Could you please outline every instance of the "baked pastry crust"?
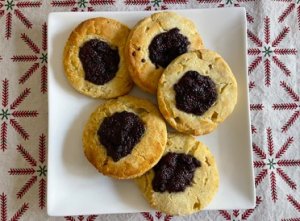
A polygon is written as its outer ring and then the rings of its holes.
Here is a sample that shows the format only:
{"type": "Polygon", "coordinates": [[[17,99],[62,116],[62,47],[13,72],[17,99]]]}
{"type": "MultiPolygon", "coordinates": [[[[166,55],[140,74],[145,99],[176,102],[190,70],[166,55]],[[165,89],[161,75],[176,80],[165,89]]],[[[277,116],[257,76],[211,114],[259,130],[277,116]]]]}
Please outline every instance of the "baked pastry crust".
{"type": "Polygon", "coordinates": [[[97,170],[105,175],[120,179],[127,179],[136,177],[141,175],[154,166],[160,159],[164,151],[167,140],[167,131],[165,123],[157,108],[153,104],[146,100],[130,96],[125,96],[110,100],[97,108],[91,115],[84,128],[82,142],[83,140],[83,147],[85,155],[92,165],[93,164],[97,169],[97,170]],[[112,158],[107,155],[106,148],[100,143],[97,132],[104,118],[112,115],[117,112],[121,112],[124,111],[135,113],[142,121],[144,123],[145,131],[139,142],[135,145],[130,154],[122,158],[115,163],[112,158]]]}
{"type": "Polygon", "coordinates": [[[159,82],[157,97],[160,110],[164,117],[172,127],[181,132],[194,135],[203,135],[211,132],[232,113],[237,101],[237,82],[230,68],[223,58],[220,55],[213,51],[205,49],[195,51],[184,54],[175,59],[166,69],[162,75],[159,82]],[[196,71],[202,75],[210,77],[213,82],[215,83],[218,96],[216,101],[203,115],[199,116],[184,112],[176,108],[175,92],[173,88],[174,84],[176,84],[187,71],[196,71]]]}
{"type": "Polygon", "coordinates": [[[179,28],[181,34],[187,37],[190,43],[188,47],[188,51],[193,50],[199,49],[204,47],[202,40],[198,33],[196,28],[193,22],[188,19],[173,12],[158,12],[160,13],[155,13],[137,23],[135,27],[132,30],[128,38],[126,46],[126,61],[131,75],[134,82],[142,89],[148,92],[152,93],[156,93],[157,89],[157,85],[160,77],[165,68],[161,68],[163,67],[156,68],[149,58],[149,53],[148,48],[151,42],[155,36],[162,33],[174,28],[179,28]],[[141,62],[143,58],[145,61],[141,62]]]}
{"type": "Polygon", "coordinates": [[[190,154],[201,162],[201,167],[197,168],[195,172],[193,181],[191,186],[189,186],[182,192],[171,193],[167,192],[159,193],[161,192],[155,192],[152,187],[152,181],[154,177],[154,173],[153,168],[141,177],[136,178],[136,182],[151,206],[160,211],[173,215],[187,215],[201,210],[206,207],[216,194],[219,186],[219,176],[215,160],[212,154],[204,144],[198,141],[193,136],[177,133],[169,133],[167,144],[164,155],[170,152],[190,154]]]}
{"type": "Polygon", "coordinates": [[[70,35],[64,49],[63,64],[64,64],[65,74],[70,84],[80,93],[95,98],[103,98],[105,99],[117,97],[128,93],[132,88],[133,84],[124,60],[124,49],[130,30],[127,26],[115,20],[106,18],[99,17],[84,21],[75,28],[70,35]],[[114,78],[108,82],[102,85],[97,85],[87,81],[83,78],[85,74],[79,56],[79,52],[80,48],[83,44],[92,39],[98,39],[107,43],[113,47],[117,47],[120,58],[119,68],[114,78]]]}

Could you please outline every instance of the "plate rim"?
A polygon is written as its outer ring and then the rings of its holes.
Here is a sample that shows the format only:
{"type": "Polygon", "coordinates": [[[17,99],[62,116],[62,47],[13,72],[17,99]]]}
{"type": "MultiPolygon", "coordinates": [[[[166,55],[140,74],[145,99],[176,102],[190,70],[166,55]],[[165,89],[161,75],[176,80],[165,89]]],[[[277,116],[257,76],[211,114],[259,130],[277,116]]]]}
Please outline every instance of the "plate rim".
{"type": "MultiPolygon", "coordinates": [[[[245,64],[244,69],[246,76],[246,80],[247,86],[249,83],[249,79],[247,65],[248,67],[247,51],[248,45],[247,34],[247,28],[246,11],[244,7],[230,7],[228,8],[203,8],[181,9],[160,10],[154,11],[144,11],[140,10],[124,11],[105,11],[83,12],[70,12],[66,11],[62,12],[51,12],[48,14],[47,23],[48,24],[47,29],[48,33],[47,44],[49,50],[50,43],[51,39],[49,37],[51,32],[49,23],[50,24],[52,20],[55,15],[66,15],[68,16],[82,14],[90,15],[103,13],[116,14],[122,13],[127,14],[141,13],[150,14],[163,11],[172,11],[176,12],[185,11],[198,11],[223,10],[233,10],[242,11],[244,20],[243,31],[244,39],[243,44],[245,44],[244,52],[245,54],[245,64]]],[[[51,189],[49,183],[50,182],[49,175],[51,170],[49,166],[50,159],[51,153],[50,155],[51,149],[49,144],[50,138],[50,124],[51,126],[50,117],[50,103],[49,99],[51,92],[51,87],[49,87],[47,95],[48,97],[48,148],[47,152],[48,156],[47,163],[48,167],[47,186],[47,214],[50,216],[62,216],[55,212],[50,209],[52,209],[50,205],[51,202],[49,197],[51,189]]],[[[254,182],[253,152],[251,146],[250,146],[247,151],[250,157],[251,165],[250,169],[252,177],[251,193],[251,198],[252,199],[248,198],[249,202],[251,205],[250,209],[254,208],[256,203],[255,201],[256,195],[256,190],[254,182]]],[[[252,146],[251,123],[251,119],[249,107],[250,101],[249,90],[247,90],[246,97],[246,102],[248,106],[247,111],[248,133],[249,142],[252,146]]],[[[47,66],[48,74],[47,78],[49,78],[50,70],[50,63],[49,61],[47,66]]],[[[205,209],[201,211],[216,210],[214,209],[205,209]]],[[[249,209],[249,207],[244,208],[240,207],[237,209],[249,209]]],[[[115,214],[121,214],[125,212],[121,212],[119,213],[112,213],[115,214]]],[[[86,214],[79,214],[82,215],[89,215],[88,213],[86,214]]],[[[48,60],[50,57],[48,51],[48,60]]],[[[103,15],[98,15],[96,16],[100,17],[103,15]]],[[[101,214],[107,214],[106,212],[101,214]]],[[[135,211],[131,213],[136,213],[135,211]]]]}

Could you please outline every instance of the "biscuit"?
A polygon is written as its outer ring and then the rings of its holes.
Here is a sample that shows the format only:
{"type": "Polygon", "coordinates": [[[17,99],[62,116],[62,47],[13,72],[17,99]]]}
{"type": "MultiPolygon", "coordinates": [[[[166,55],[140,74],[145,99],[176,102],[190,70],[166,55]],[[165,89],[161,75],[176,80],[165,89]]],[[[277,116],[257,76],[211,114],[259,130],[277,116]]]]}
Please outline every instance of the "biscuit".
{"type": "Polygon", "coordinates": [[[171,126],[180,132],[195,135],[199,135],[206,134],[211,132],[232,113],[237,101],[237,82],[229,66],[221,56],[215,52],[205,49],[187,53],[178,57],[168,66],[162,75],[159,82],[157,97],[160,111],[171,126]],[[192,74],[197,73],[197,79],[200,78],[208,84],[206,85],[195,85],[196,79],[189,80],[184,77],[192,72],[192,74]],[[179,93],[177,86],[185,79],[187,84],[186,88],[179,93]],[[191,106],[186,109],[181,109],[181,101],[187,106],[191,106]],[[197,104],[201,110],[192,109],[197,104]],[[207,103],[200,104],[202,97],[207,103]],[[206,95],[211,96],[211,100],[207,99],[206,95]],[[213,89],[209,88],[213,85],[213,89]],[[196,86],[199,86],[198,90],[196,86]]]}
{"type": "Polygon", "coordinates": [[[64,49],[63,63],[66,77],[71,85],[80,93],[95,98],[105,98],[103,99],[114,98],[126,94],[132,89],[133,83],[125,64],[124,59],[124,49],[130,30],[127,26],[115,20],[106,18],[99,17],[84,21],[73,30],[69,37],[64,49]],[[85,50],[85,52],[90,54],[84,55],[85,63],[82,62],[83,57],[80,58],[82,50],[86,45],[91,43],[93,40],[95,44],[90,48],[85,50]],[[107,50],[112,52],[115,56],[110,59],[106,59],[108,54],[103,55],[107,50]],[[101,66],[99,61],[91,58],[91,56],[101,56],[101,66]],[[95,49],[96,46],[99,47],[99,45],[104,47],[105,51],[98,51],[101,49],[95,49]],[[112,62],[113,61],[116,67],[110,71],[112,65],[108,62],[112,62]],[[92,70],[94,65],[96,70],[92,70]],[[86,73],[86,71],[91,71],[91,73],[86,73]],[[101,78],[105,78],[102,81],[101,78]]]}
{"type": "MultiPolygon", "coordinates": [[[[133,80],[141,89],[151,93],[156,93],[159,79],[166,66],[171,60],[164,61],[162,65],[156,64],[151,61],[151,54],[149,48],[154,41],[155,38],[161,34],[172,32],[175,37],[170,40],[166,40],[163,43],[164,48],[168,43],[170,46],[177,45],[175,52],[173,52],[174,48],[169,48],[167,54],[173,53],[177,56],[187,51],[203,48],[203,43],[201,38],[197,32],[197,30],[193,22],[188,19],[173,12],[158,12],[160,13],[155,13],[137,23],[137,24],[132,30],[128,38],[126,45],[126,61],[133,80]],[[177,41],[181,38],[188,41],[187,48],[182,46],[184,42],[177,41]]],[[[174,59],[172,55],[169,59],[174,59]]]]}
{"type": "MultiPolygon", "coordinates": [[[[167,131],[165,123],[157,108],[153,104],[146,100],[129,96],[124,96],[116,99],[112,99],[101,105],[92,113],[84,128],[82,141],[85,155],[90,162],[97,170],[105,175],[120,179],[127,179],[136,177],[141,175],[154,166],[160,159],[164,151],[167,139],[167,131]],[[138,142],[134,146],[130,153],[116,159],[108,155],[108,149],[106,145],[102,140],[101,128],[105,119],[109,119],[117,113],[121,113],[123,112],[133,114],[141,121],[144,126],[144,131],[138,142]]],[[[112,133],[114,138],[109,141],[115,144],[118,139],[127,139],[130,134],[125,136],[122,134],[118,133],[118,121],[114,126],[109,129],[108,133],[112,133]]],[[[128,124],[123,127],[130,127],[133,125],[128,124]]],[[[104,133],[108,132],[104,129],[104,133]]]]}
{"type": "Polygon", "coordinates": [[[194,173],[193,180],[190,185],[185,188],[184,191],[174,192],[164,191],[166,192],[158,192],[153,190],[153,181],[156,175],[154,171],[156,166],[145,174],[135,180],[140,189],[151,206],[158,210],[171,215],[187,215],[201,210],[209,204],[217,192],[219,185],[219,177],[215,159],[207,147],[202,143],[198,141],[192,136],[178,133],[169,133],[167,144],[163,157],[169,153],[188,154],[197,159],[200,163],[200,167],[197,167],[194,173]]]}

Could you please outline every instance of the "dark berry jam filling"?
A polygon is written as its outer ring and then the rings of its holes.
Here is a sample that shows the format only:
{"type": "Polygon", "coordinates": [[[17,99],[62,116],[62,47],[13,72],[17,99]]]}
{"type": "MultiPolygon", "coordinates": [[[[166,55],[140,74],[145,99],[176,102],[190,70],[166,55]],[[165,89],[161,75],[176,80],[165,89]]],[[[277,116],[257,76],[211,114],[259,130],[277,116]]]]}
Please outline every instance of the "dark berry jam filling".
{"type": "Polygon", "coordinates": [[[173,29],[155,36],[151,42],[148,49],[149,51],[149,56],[151,61],[157,68],[160,66],[164,68],[166,68],[170,62],[180,55],[186,53],[188,49],[188,46],[190,43],[187,38],[183,35],[178,32],[181,31],[177,28],[173,28],[173,29]]]}
{"type": "Polygon", "coordinates": [[[174,85],[174,89],[176,93],[175,97],[176,103],[176,107],[181,110],[187,113],[191,113],[200,116],[204,114],[214,103],[217,99],[217,92],[215,83],[208,76],[204,76],[195,71],[189,71],[184,74],[184,76],[174,85]]]}
{"type": "Polygon", "coordinates": [[[182,153],[176,153],[170,152],[161,158],[158,164],[154,167],[154,171],[155,175],[152,184],[153,190],[156,192],[163,192],[168,191],[169,193],[176,192],[180,192],[184,191],[186,187],[191,185],[194,175],[196,169],[201,166],[201,162],[191,155],[186,154],[182,153]]]}
{"type": "Polygon", "coordinates": [[[131,152],[134,147],[140,140],[145,131],[144,125],[141,119],[135,114],[127,111],[122,111],[124,112],[119,112],[115,113],[111,116],[104,119],[97,132],[100,142],[105,147],[107,151],[107,155],[111,157],[115,162],[126,156],[131,153],[131,152]]]}
{"type": "Polygon", "coordinates": [[[93,39],[84,43],[84,45],[80,48],[79,53],[79,57],[84,69],[85,75],[85,80],[97,85],[102,85],[108,82],[114,78],[118,70],[120,59],[118,49],[112,49],[107,43],[97,39],[93,39]]]}

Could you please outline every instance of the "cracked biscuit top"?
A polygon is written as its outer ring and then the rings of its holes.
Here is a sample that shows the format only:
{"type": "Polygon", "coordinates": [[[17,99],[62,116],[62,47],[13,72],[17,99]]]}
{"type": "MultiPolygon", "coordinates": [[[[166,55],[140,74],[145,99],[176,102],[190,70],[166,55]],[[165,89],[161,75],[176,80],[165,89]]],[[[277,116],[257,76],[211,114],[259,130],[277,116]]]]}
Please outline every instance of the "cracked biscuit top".
{"type": "Polygon", "coordinates": [[[139,22],[132,30],[129,36],[126,44],[125,53],[127,54],[126,61],[130,73],[135,83],[142,89],[151,93],[156,93],[158,82],[161,75],[164,70],[175,58],[184,53],[203,48],[203,42],[193,22],[188,19],[173,12],[158,12],[160,13],[155,13],[139,22]]]}
{"type": "Polygon", "coordinates": [[[164,117],[172,127],[178,131],[194,135],[199,135],[206,134],[211,132],[232,113],[237,101],[237,82],[229,66],[220,55],[213,51],[205,49],[195,51],[184,54],[175,59],[166,69],[161,76],[159,83],[157,96],[158,100],[159,108],[164,117]]]}
{"type": "Polygon", "coordinates": [[[130,96],[124,96],[117,99],[110,100],[97,108],[91,115],[85,126],[83,133],[83,146],[85,155],[90,162],[97,170],[105,175],[120,179],[127,179],[136,177],[141,175],[154,166],[161,157],[165,148],[167,137],[166,125],[158,110],[153,104],[146,100],[130,96]]]}

